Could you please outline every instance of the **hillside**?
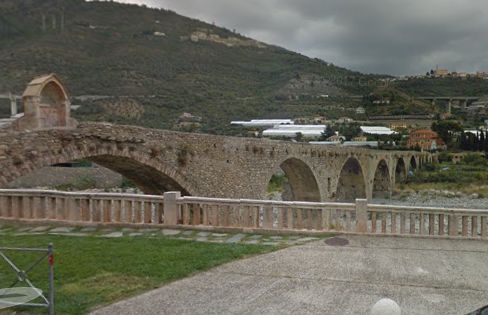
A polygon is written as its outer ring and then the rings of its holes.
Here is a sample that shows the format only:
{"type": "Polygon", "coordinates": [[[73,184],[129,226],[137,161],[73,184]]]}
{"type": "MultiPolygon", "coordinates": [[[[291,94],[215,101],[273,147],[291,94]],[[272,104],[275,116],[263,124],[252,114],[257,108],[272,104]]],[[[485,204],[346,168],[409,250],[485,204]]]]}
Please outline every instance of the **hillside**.
{"type": "Polygon", "coordinates": [[[403,81],[397,81],[393,84],[398,88],[413,96],[483,96],[488,95],[488,80],[477,78],[416,78],[403,81]]]}
{"type": "Polygon", "coordinates": [[[0,4],[0,92],[21,93],[26,83],[33,77],[43,73],[55,72],[63,79],[73,96],[88,95],[117,96],[113,103],[123,104],[125,99],[137,109],[137,113],[107,110],[114,107],[86,98],[74,98],[73,103],[83,105],[76,114],[79,119],[104,120],[162,128],[173,128],[180,113],[189,112],[203,118],[201,130],[209,132],[226,133],[229,120],[262,117],[291,117],[326,113],[329,105],[338,105],[332,100],[318,99],[319,95],[337,95],[362,94],[369,91],[369,87],[358,84],[359,80],[375,80],[377,76],[367,76],[354,72],[274,46],[258,42],[232,31],[179,15],[173,12],[111,2],[85,2],[81,0],[2,0],[0,4]]]}

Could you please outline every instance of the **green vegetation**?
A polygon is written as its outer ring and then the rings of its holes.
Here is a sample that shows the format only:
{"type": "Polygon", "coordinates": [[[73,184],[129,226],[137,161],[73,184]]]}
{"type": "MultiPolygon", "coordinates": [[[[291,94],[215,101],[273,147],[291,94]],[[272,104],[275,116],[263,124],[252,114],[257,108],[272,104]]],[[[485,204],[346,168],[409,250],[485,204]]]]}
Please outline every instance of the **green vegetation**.
{"type": "Polygon", "coordinates": [[[481,96],[488,95],[488,80],[477,78],[470,78],[466,79],[462,78],[424,78],[422,79],[412,79],[404,81],[395,81],[394,86],[413,96],[481,96]]]}
{"type": "Polygon", "coordinates": [[[363,102],[368,116],[391,115],[414,115],[437,114],[439,109],[432,106],[432,104],[424,101],[416,100],[408,94],[400,89],[393,87],[384,87],[376,89],[370,94],[363,98],[363,102]],[[383,102],[385,103],[376,104],[375,102],[383,102]]]}
{"type": "MultiPolygon", "coordinates": [[[[0,246],[35,247],[45,248],[51,241],[55,247],[55,268],[56,314],[84,314],[94,307],[110,303],[160,286],[164,284],[216,266],[237,259],[274,250],[273,246],[218,244],[204,243],[170,239],[164,237],[148,238],[133,238],[127,237],[112,239],[93,237],[37,236],[16,236],[7,234],[0,237],[0,246]]],[[[43,290],[47,290],[47,265],[42,265],[31,273],[32,279],[43,290]]],[[[14,280],[15,276],[0,258],[0,287],[8,285],[14,280]]],[[[24,269],[38,257],[32,254],[8,253],[24,269]]],[[[46,309],[25,309],[20,310],[44,314],[46,309]]]]}
{"type": "Polygon", "coordinates": [[[427,165],[425,168],[415,171],[414,176],[408,178],[408,184],[400,184],[400,189],[412,189],[417,191],[429,189],[457,191],[470,194],[477,193],[481,196],[488,196],[488,160],[484,155],[476,154],[469,154],[463,159],[461,163],[457,164],[452,163],[452,159],[448,153],[442,153],[439,157],[440,163],[435,165],[427,165]]]}
{"type": "Polygon", "coordinates": [[[284,184],[288,182],[288,179],[284,173],[278,173],[273,175],[268,185],[267,189],[268,193],[277,192],[282,192],[283,190],[284,184]]]}
{"type": "Polygon", "coordinates": [[[72,95],[113,95],[119,104],[133,99],[144,108],[141,114],[133,115],[127,111],[110,108],[105,101],[85,98],[74,98],[72,103],[83,106],[74,113],[78,119],[141,125],[148,127],[173,129],[179,115],[186,111],[203,118],[200,131],[227,134],[237,132],[229,126],[230,120],[259,118],[286,118],[322,114],[351,116],[344,107],[359,106],[350,100],[334,99],[335,95],[368,94],[372,88],[359,82],[372,82],[381,77],[350,71],[317,59],[312,59],[276,46],[268,45],[263,48],[255,46],[230,47],[207,40],[191,41],[189,36],[197,31],[220,36],[225,39],[232,37],[242,40],[249,40],[233,31],[179,15],[174,12],[112,2],[88,2],[80,0],[49,0],[45,1],[5,0],[0,3],[0,63],[2,70],[0,81],[0,91],[10,91],[21,94],[27,82],[39,74],[55,72],[60,75],[72,95]],[[52,16],[64,11],[64,31],[60,27],[58,15],[56,27],[52,29],[52,16]],[[46,16],[48,28],[42,31],[42,13],[46,16]],[[157,37],[154,32],[165,33],[157,37]],[[331,95],[322,99],[320,95],[331,95]]]}
{"type": "Polygon", "coordinates": [[[97,187],[97,183],[96,179],[88,175],[84,175],[78,177],[72,181],[55,186],[56,191],[57,190],[68,191],[77,191],[84,190],[93,189],[97,187]]]}

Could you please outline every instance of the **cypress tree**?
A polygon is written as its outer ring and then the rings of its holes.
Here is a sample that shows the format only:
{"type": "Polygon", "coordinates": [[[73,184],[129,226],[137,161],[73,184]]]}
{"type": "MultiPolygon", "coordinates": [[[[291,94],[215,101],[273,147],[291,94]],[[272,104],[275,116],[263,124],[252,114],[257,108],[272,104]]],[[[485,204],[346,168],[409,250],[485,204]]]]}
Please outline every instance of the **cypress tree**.
{"type": "Polygon", "coordinates": [[[478,151],[484,151],[485,145],[486,140],[484,132],[481,129],[480,133],[478,149],[478,151]]]}

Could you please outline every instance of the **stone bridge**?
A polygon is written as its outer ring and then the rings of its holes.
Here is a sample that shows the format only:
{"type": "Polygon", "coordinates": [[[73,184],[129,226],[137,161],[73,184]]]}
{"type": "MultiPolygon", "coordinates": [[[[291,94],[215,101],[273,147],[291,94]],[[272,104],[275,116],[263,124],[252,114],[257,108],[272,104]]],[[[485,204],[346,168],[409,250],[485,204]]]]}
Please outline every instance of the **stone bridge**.
{"type": "Polygon", "coordinates": [[[263,139],[243,138],[177,132],[101,123],[83,123],[74,128],[27,131],[0,131],[0,187],[8,187],[9,182],[32,171],[54,164],[86,159],[113,170],[134,181],[145,193],[158,194],[171,190],[179,190],[185,195],[238,198],[264,198],[272,175],[281,169],[287,175],[294,200],[313,201],[336,200],[351,200],[355,198],[389,195],[395,182],[404,180],[408,171],[431,161],[431,156],[425,153],[401,151],[385,151],[356,148],[327,147],[315,145],[263,139]]]}
{"type": "Polygon", "coordinates": [[[70,117],[70,101],[65,88],[54,73],[36,78],[29,83],[22,97],[25,112],[18,115],[7,125],[0,126],[0,187],[4,187],[17,178],[40,168],[81,159],[89,160],[115,171],[130,179],[147,194],[161,194],[166,191],[175,190],[181,191],[183,195],[194,195],[211,197],[248,198],[260,199],[265,197],[270,179],[280,169],[286,174],[291,191],[290,199],[304,201],[347,200],[389,195],[395,183],[405,179],[408,171],[432,161],[432,156],[426,153],[398,151],[384,151],[355,148],[327,147],[316,145],[262,139],[230,137],[176,132],[100,123],[86,123],[80,125],[70,117]]]}

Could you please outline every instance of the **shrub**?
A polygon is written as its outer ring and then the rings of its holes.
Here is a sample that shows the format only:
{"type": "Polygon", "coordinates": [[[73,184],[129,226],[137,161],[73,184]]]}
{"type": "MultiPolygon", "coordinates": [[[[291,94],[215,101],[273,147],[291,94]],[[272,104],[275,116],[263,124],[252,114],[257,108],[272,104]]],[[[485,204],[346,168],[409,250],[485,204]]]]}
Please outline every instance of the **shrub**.
{"type": "Polygon", "coordinates": [[[439,153],[438,157],[439,161],[439,162],[443,163],[441,162],[452,162],[452,158],[451,154],[448,154],[450,153],[444,151],[444,152],[439,153]]]}

